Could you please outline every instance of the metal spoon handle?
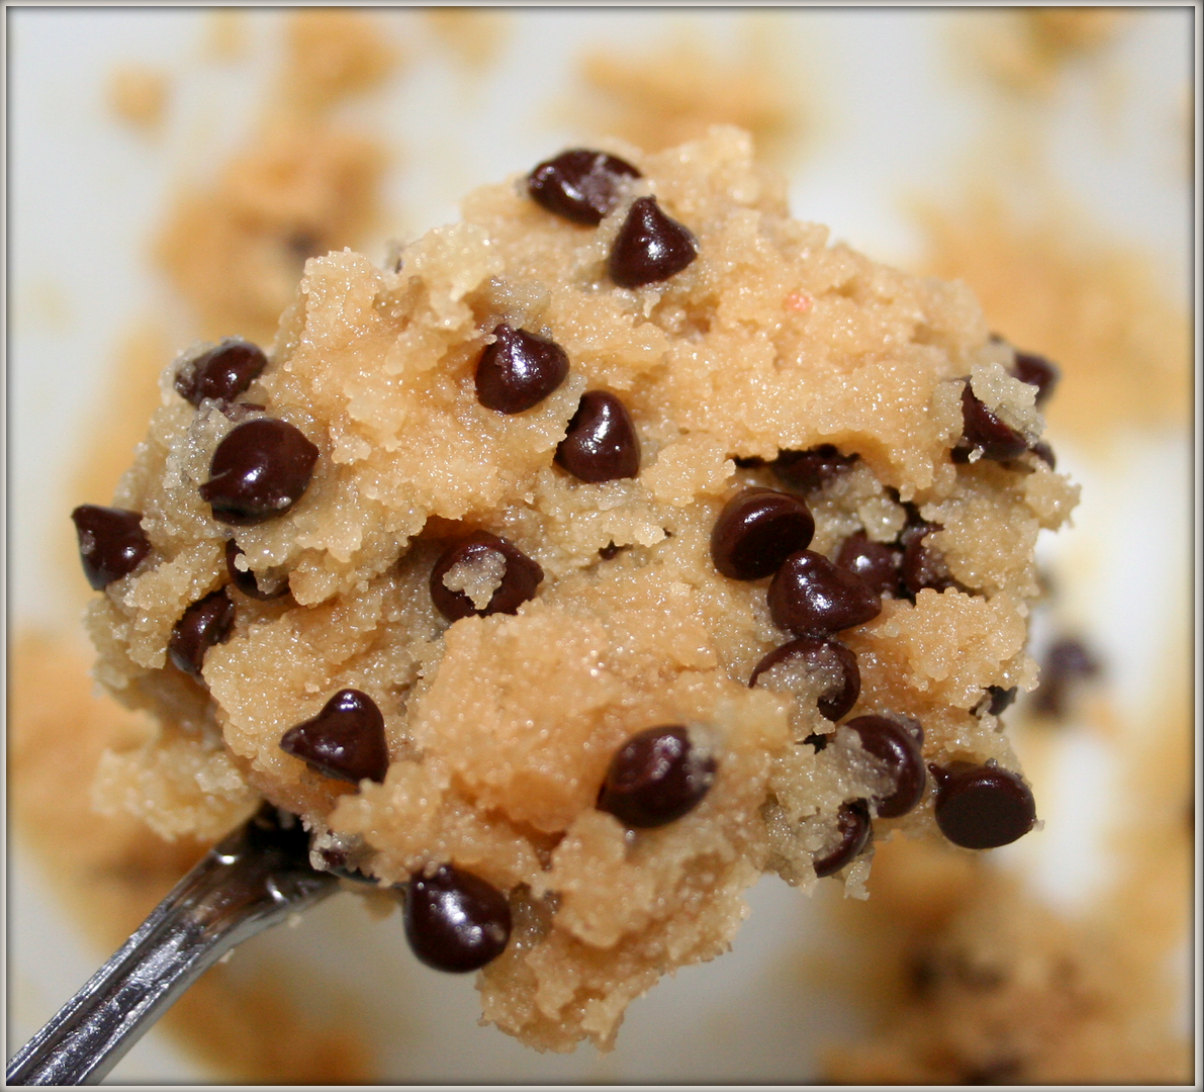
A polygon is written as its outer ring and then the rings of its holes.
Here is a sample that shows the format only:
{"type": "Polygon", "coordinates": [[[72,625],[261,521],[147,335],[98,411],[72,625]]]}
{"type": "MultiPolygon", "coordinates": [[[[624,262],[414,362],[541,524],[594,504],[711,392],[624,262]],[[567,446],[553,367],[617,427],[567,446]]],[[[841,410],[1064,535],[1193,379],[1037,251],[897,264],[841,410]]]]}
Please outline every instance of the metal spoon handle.
{"type": "Polygon", "coordinates": [[[322,899],[337,888],[337,878],[309,867],[307,839],[299,823],[265,806],[256,816],[213,848],[155,909],[128,941],[12,1059],[5,1074],[8,1085],[98,1083],[173,1001],[210,966],[238,943],[322,899]]]}

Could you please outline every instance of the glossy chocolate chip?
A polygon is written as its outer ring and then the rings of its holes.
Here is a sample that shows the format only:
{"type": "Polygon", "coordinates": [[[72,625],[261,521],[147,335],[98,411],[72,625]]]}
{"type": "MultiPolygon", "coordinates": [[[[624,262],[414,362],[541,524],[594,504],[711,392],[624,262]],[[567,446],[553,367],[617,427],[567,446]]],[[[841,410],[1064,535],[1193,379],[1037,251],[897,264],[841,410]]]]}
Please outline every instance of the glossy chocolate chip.
{"type": "Polygon", "coordinates": [[[1060,378],[1060,369],[1051,361],[1039,354],[1016,350],[1011,374],[1017,378],[1036,387],[1036,405],[1042,406],[1052,393],[1060,378]]]}
{"type": "Polygon", "coordinates": [[[853,707],[860,693],[860,674],[856,657],[849,648],[837,641],[824,637],[803,636],[790,641],[771,651],[756,665],[748,685],[753,687],[764,673],[782,665],[797,666],[809,672],[815,672],[833,681],[817,698],[819,712],[829,721],[837,721],[853,707]]]}
{"type": "Polygon", "coordinates": [[[582,481],[596,483],[637,476],[640,468],[640,443],[631,415],[617,395],[604,391],[588,391],[583,395],[575,412],[568,425],[566,435],[557,448],[555,462],[582,481]]]}
{"type": "Polygon", "coordinates": [[[876,814],[883,818],[893,818],[906,814],[918,804],[923,795],[927,779],[920,744],[916,734],[897,720],[877,715],[867,715],[851,719],[842,726],[856,733],[863,748],[886,768],[894,787],[887,795],[875,798],[876,814]]]}
{"type": "Polygon", "coordinates": [[[233,585],[243,594],[258,600],[269,600],[285,595],[289,589],[287,580],[281,580],[270,584],[266,582],[262,586],[252,570],[239,568],[236,560],[244,554],[234,540],[230,539],[226,541],[225,554],[225,561],[227,573],[233,585]]]}
{"type": "Polygon", "coordinates": [[[699,754],[690,740],[688,730],[680,724],[648,728],[631,737],[614,755],[598,797],[597,807],[615,816],[629,828],[652,828],[666,824],[688,813],[704,798],[713,781],[717,764],[711,756],[699,754]]]}
{"type": "Polygon", "coordinates": [[[603,152],[586,149],[570,149],[536,166],[527,179],[528,191],[533,200],[546,210],[577,223],[596,226],[617,203],[621,182],[642,177],[638,169],[621,158],[603,152]]]}
{"type": "Polygon", "coordinates": [[[683,225],[667,215],[661,208],[654,197],[641,197],[633,203],[613,243],[608,262],[608,271],[613,282],[621,287],[634,288],[665,280],[686,268],[697,255],[697,245],[692,233],[683,225]]]}
{"type": "Polygon", "coordinates": [[[81,562],[85,576],[93,590],[101,590],[111,583],[132,572],[150,552],[151,546],[141,526],[141,513],[125,509],[92,505],[76,506],[71,515],[76,531],[81,562]]]}
{"type": "Polygon", "coordinates": [[[752,487],[739,492],[725,504],[714,524],[710,541],[711,558],[717,570],[724,575],[737,580],[754,580],[774,574],[790,554],[803,549],[810,543],[814,532],[814,520],[806,504],[798,497],[766,488],[752,487]]]}
{"type": "Polygon", "coordinates": [[[845,538],[834,559],[836,565],[854,574],[881,596],[895,596],[899,594],[901,569],[903,553],[901,548],[895,545],[873,541],[861,530],[845,538]]]}
{"type": "Polygon", "coordinates": [[[553,392],[568,375],[569,363],[566,352],[555,342],[503,323],[493,329],[495,340],[484,349],[476,367],[475,384],[478,401],[486,407],[504,414],[514,414],[532,408],[553,392]]]}
{"type": "Polygon", "coordinates": [[[280,746],[285,752],[306,762],[309,767],[325,776],[354,783],[367,779],[382,783],[390,763],[383,718],[377,705],[368,695],[354,688],[346,688],[336,692],[315,717],[289,728],[281,738],[280,746]]]}
{"type": "Polygon", "coordinates": [[[1031,830],[1036,820],[1036,806],[1031,790],[1017,774],[989,762],[983,765],[960,764],[946,768],[930,766],[936,786],[935,815],[939,828],[949,841],[969,849],[993,848],[1011,843],[1031,830]]]}
{"type": "Polygon", "coordinates": [[[432,875],[415,873],[407,886],[403,916],[405,932],[412,951],[426,965],[445,972],[462,973],[480,969],[501,954],[508,943],[512,925],[509,903],[504,894],[473,873],[445,864],[432,875]]]}
{"type": "Polygon", "coordinates": [[[1004,422],[973,393],[969,380],[965,380],[962,397],[963,431],[962,442],[951,452],[954,462],[968,462],[972,453],[978,450],[983,458],[996,461],[1004,461],[1016,458],[1027,449],[1027,441],[1021,433],[1004,422]]]}
{"type": "Polygon", "coordinates": [[[209,480],[200,487],[200,496],[210,504],[214,518],[230,525],[256,524],[286,514],[300,499],[309,485],[319,451],[298,428],[282,420],[265,417],[245,422],[232,429],[216,448],[211,463],[209,480]]]}
{"type": "Polygon", "coordinates": [[[241,338],[228,338],[197,356],[182,363],[174,380],[174,389],[190,403],[197,406],[206,398],[230,402],[246,390],[267,364],[266,354],[256,345],[241,338]]]}
{"type": "Polygon", "coordinates": [[[437,609],[451,622],[470,615],[488,615],[496,613],[514,614],[520,605],[532,598],[543,578],[542,567],[509,541],[486,531],[477,531],[447,548],[433,567],[429,583],[432,599],[437,609]],[[487,604],[479,609],[464,591],[450,589],[443,579],[454,566],[489,566],[498,558],[503,562],[500,580],[487,604]]]}
{"type": "Polygon", "coordinates": [[[812,862],[817,878],[822,878],[839,872],[863,852],[869,842],[872,830],[870,815],[865,801],[858,800],[843,803],[837,813],[837,841],[833,847],[812,862]]]}
{"type": "Polygon", "coordinates": [[[768,601],[772,618],[777,625],[797,635],[826,635],[870,621],[881,612],[880,596],[859,577],[812,551],[802,550],[788,556],[769,585],[768,601]]]}
{"type": "Polygon", "coordinates": [[[951,575],[942,554],[924,541],[927,535],[941,529],[940,525],[917,520],[908,525],[900,535],[902,554],[899,573],[901,594],[913,600],[922,589],[928,588],[938,591],[962,587],[951,575]]]}
{"type": "Polygon", "coordinates": [[[833,444],[823,444],[803,451],[783,450],[772,463],[773,470],[782,481],[795,488],[806,491],[818,489],[855,463],[859,457],[855,454],[844,455],[833,444]]]}
{"type": "Polygon", "coordinates": [[[203,661],[208,649],[228,639],[232,631],[235,618],[235,607],[223,587],[193,603],[174,626],[168,644],[168,654],[173,664],[181,670],[197,678],[201,677],[203,661]]]}

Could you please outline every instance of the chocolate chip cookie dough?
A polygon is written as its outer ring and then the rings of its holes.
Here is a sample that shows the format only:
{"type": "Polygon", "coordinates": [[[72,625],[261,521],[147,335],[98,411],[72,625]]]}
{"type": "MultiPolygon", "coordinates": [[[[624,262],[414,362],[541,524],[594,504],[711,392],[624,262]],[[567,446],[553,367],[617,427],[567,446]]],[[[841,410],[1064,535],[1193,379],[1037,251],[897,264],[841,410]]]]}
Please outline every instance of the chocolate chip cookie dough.
{"type": "Polygon", "coordinates": [[[1009,698],[1036,683],[1025,643],[1037,534],[1065,522],[1077,492],[1055,469],[1038,404],[1051,392],[1057,368],[995,335],[966,288],[879,266],[786,210],[783,182],[754,164],[746,134],[717,127],[705,139],[652,155],[627,147],[569,150],[467,198],[461,221],[406,244],[386,266],[349,250],[311,259],[270,347],[232,338],[191,348],[164,371],[161,407],[115,499],[74,511],[85,572],[99,593],[87,615],[101,681],[125,702],[157,716],[160,736],[147,748],[107,759],[98,790],[164,833],[220,833],[264,799],[306,824],[315,865],[399,891],[406,934],[418,958],[449,971],[477,971],[485,1019],[541,1050],[612,1044],[626,1005],[669,970],[723,953],[747,910],[742,893],[766,870],[805,890],[825,876],[863,896],[876,841],[902,831],[980,850],[1014,841],[1037,825],[1038,809],[1001,726],[1009,698]]]}

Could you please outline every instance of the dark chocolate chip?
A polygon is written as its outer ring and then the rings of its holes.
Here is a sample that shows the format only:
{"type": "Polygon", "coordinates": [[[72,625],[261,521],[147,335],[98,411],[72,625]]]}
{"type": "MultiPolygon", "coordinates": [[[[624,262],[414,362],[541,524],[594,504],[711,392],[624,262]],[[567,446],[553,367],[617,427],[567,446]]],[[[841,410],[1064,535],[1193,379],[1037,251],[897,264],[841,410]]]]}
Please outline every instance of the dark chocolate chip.
{"type": "Polygon", "coordinates": [[[1032,829],[1036,818],[1035,800],[1027,784],[1016,774],[989,762],[984,765],[959,764],[946,768],[929,766],[937,786],[934,812],[939,828],[949,841],[970,849],[992,848],[1012,843],[1032,829]]]}
{"type": "Polygon", "coordinates": [[[754,580],[774,574],[790,554],[803,549],[810,543],[814,532],[814,520],[806,504],[796,496],[761,487],[750,487],[738,493],[725,504],[714,524],[710,540],[711,558],[717,570],[724,575],[737,580],[754,580]]]}
{"type": "Polygon", "coordinates": [[[527,187],[531,198],[548,211],[575,222],[588,225],[597,225],[617,202],[622,181],[642,177],[637,168],[620,158],[603,152],[586,149],[570,149],[538,165],[527,178],[527,187]]]}
{"type": "Polygon", "coordinates": [[[210,504],[214,518],[231,525],[256,524],[283,515],[295,505],[308,487],[319,452],[298,428],[282,420],[264,417],[245,422],[232,429],[216,448],[211,463],[209,480],[200,487],[200,496],[210,504]]]}
{"type": "Polygon", "coordinates": [[[661,826],[686,814],[702,800],[713,782],[716,766],[713,756],[699,754],[691,742],[686,728],[680,724],[648,728],[631,737],[614,755],[598,797],[597,807],[615,816],[629,828],[649,828],[661,826]]]}
{"type": "Polygon", "coordinates": [[[953,450],[952,457],[955,462],[968,462],[972,453],[978,450],[983,458],[998,461],[1014,459],[1027,449],[1028,443],[1021,433],[1004,422],[972,392],[970,381],[965,380],[962,394],[963,432],[961,444],[953,450]]]}
{"type": "Polygon", "coordinates": [[[817,753],[825,749],[831,740],[830,734],[820,733],[811,733],[804,738],[803,743],[812,746],[817,753]]]}
{"type": "Polygon", "coordinates": [[[919,520],[908,525],[901,534],[902,556],[900,564],[900,588],[903,595],[913,600],[921,589],[930,588],[939,591],[962,586],[952,577],[941,552],[923,542],[925,537],[932,532],[942,529],[940,525],[919,520]]]}
{"type": "Polygon", "coordinates": [[[637,199],[632,205],[613,243],[608,263],[609,274],[614,283],[622,287],[633,288],[665,280],[686,268],[697,255],[696,241],[688,229],[662,211],[655,198],[650,196],[637,199]]]}
{"type": "Polygon", "coordinates": [[[456,973],[469,972],[481,968],[501,954],[508,943],[512,924],[511,912],[506,896],[490,884],[470,872],[445,863],[431,876],[415,872],[406,889],[403,917],[405,931],[410,947],[421,962],[438,970],[456,973]]]}
{"type": "Polygon", "coordinates": [[[289,589],[287,579],[266,587],[261,586],[255,574],[251,570],[238,568],[235,560],[244,554],[235,541],[230,539],[226,541],[225,554],[226,570],[234,586],[243,594],[258,600],[267,600],[286,595],[289,589]]]}
{"type": "Polygon", "coordinates": [[[568,425],[566,435],[557,448],[554,461],[582,481],[595,483],[637,476],[640,468],[640,441],[630,414],[620,399],[612,393],[596,390],[584,393],[568,425]]]}
{"type": "Polygon", "coordinates": [[[1031,445],[1030,449],[1032,453],[1046,463],[1050,470],[1056,469],[1056,457],[1052,448],[1048,442],[1044,441],[1037,441],[1031,445]]]}
{"type": "Polygon", "coordinates": [[[503,323],[495,327],[493,333],[495,340],[484,349],[476,367],[475,384],[478,401],[486,407],[504,414],[514,414],[532,408],[553,392],[568,375],[569,363],[566,352],[555,342],[503,323]]]}
{"type": "Polygon", "coordinates": [[[806,491],[818,489],[855,463],[859,457],[855,454],[844,455],[833,444],[823,444],[803,451],[782,450],[771,466],[779,478],[790,486],[806,491]]]}
{"type": "Polygon", "coordinates": [[[610,560],[616,557],[624,550],[630,548],[626,545],[617,545],[612,541],[605,546],[600,548],[598,552],[599,556],[602,560],[610,560]]]}
{"type": "Polygon", "coordinates": [[[880,715],[866,715],[847,721],[844,727],[856,733],[864,750],[885,766],[894,786],[886,796],[875,798],[876,814],[883,818],[894,818],[907,813],[918,804],[923,795],[927,779],[919,740],[914,732],[897,720],[880,715]]]}
{"type": "Polygon", "coordinates": [[[368,695],[357,689],[346,688],[336,692],[315,717],[289,728],[281,738],[280,746],[287,753],[305,761],[309,767],[328,777],[355,783],[365,779],[382,783],[390,763],[383,718],[377,705],[368,695]]]}
{"type": "Polygon", "coordinates": [[[987,710],[991,715],[999,716],[1010,706],[1015,699],[1018,687],[1004,688],[992,685],[987,687],[990,698],[987,710]]]}
{"type": "Polygon", "coordinates": [[[843,803],[837,813],[837,843],[822,856],[813,860],[813,866],[817,877],[822,878],[839,872],[864,851],[870,839],[872,827],[869,811],[865,801],[858,800],[843,803]]]}
{"type": "Polygon", "coordinates": [[[174,390],[196,407],[206,398],[230,402],[246,390],[267,364],[266,355],[258,346],[241,338],[227,338],[215,346],[186,361],[180,366],[174,381],[174,390]]]}
{"type": "Polygon", "coordinates": [[[824,637],[804,636],[787,642],[767,654],[756,666],[750,678],[749,687],[754,686],[761,675],[780,665],[789,663],[830,677],[833,681],[818,697],[817,706],[822,715],[830,721],[837,721],[853,707],[860,693],[860,674],[856,657],[849,648],[837,641],[824,637]]]}
{"type": "Polygon", "coordinates": [[[846,537],[836,555],[835,563],[858,577],[881,596],[898,596],[900,589],[900,573],[902,562],[902,551],[898,546],[870,540],[863,530],[846,537]]]}
{"type": "Polygon", "coordinates": [[[859,577],[835,564],[820,554],[807,550],[801,550],[789,556],[778,570],[769,587],[768,604],[775,624],[797,635],[825,635],[870,621],[881,612],[880,596],[859,577]]]}
{"type": "Polygon", "coordinates": [[[1098,675],[1102,669],[1101,661],[1082,641],[1072,637],[1064,637],[1056,640],[1049,646],[1041,660],[1040,682],[1033,698],[1033,706],[1036,711],[1046,716],[1062,716],[1068,711],[1073,690],[1081,682],[1098,675]]]}
{"type": "Polygon", "coordinates": [[[81,562],[86,578],[93,589],[101,590],[114,581],[132,572],[150,552],[150,543],[141,526],[141,513],[125,509],[92,505],[76,506],[71,515],[76,531],[81,562]]]}
{"type": "Polygon", "coordinates": [[[1016,350],[1011,372],[1013,376],[1036,387],[1036,405],[1042,406],[1052,393],[1060,378],[1060,370],[1053,362],[1038,354],[1016,350]]]}
{"type": "Polygon", "coordinates": [[[181,670],[197,678],[201,677],[204,657],[209,648],[228,639],[232,631],[235,618],[235,606],[223,588],[209,594],[191,605],[174,626],[168,644],[168,653],[173,664],[181,670]]]}
{"type": "Polygon", "coordinates": [[[438,610],[449,620],[454,621],[469,615],[514,614],[520,605],[533,597],[543,578],[542,567],[509,541],[486,531],[477,531],[447,548],[434,565],[429,583],[432,599],[438,610]],[[471,598],[462,591],[449,589],[444,583],[444,577],[453,566],[464,564],[469,566],[488,562],[491,554],[499,556],[505,562],[500,582],[485,607],[478,609],[471,598]]]}

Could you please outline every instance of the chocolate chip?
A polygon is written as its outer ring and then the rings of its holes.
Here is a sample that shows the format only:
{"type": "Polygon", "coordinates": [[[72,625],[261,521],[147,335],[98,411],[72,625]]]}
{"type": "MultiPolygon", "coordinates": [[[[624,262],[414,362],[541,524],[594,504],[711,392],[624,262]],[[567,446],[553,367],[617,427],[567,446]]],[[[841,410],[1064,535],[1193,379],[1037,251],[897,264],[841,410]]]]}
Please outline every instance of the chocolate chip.
{"type": "Polygon", "coordinates": [[[806,450],[782,450],[771,465],[778,477],[787,484],[804,491],[818,489],[855,463],[859,457],[855,454],[844,455],[833,444],[822,444],[806,450]]]}
{"type": "Polygon", "coordinates": [[[860,674],[856,657],[852,651],[837,641],[823,637],[803,636],[787,642],[767,654],[756,666],[750,678],[749,687],[753,687],[764,673],[782,665],[796,666],[832,680],[830,684],[818,697],[817,706],[822,715],[830,721],[837,721],[853,707],[860,693],[860,674]]]}
{"type": "Polygon", "coordinates": [[[691,742],[686,726],[668,725],[645,729],[632,737],[614,754],[598,798],[596,807],[615,816],[629,828],[651,828],[666,824],[686,814],[700,802],[711,786],[716,768],[714,757],[699,754],[691,742]]]}
{"type": "Polygon", "coordinates": [[[209,648],[228,639],[232,631],[235,618],[235,606],[223,588],[209,594],[191,605],[174,626],[168,644],[168,653],[173,664],[181,670],[197,678],[201,677],[204,657],[209,648]]]}
{"type": "Polygon", "coordinates": [[[1060,378],[1060,369],[1051,361],[1039,354],[1016,350],[1011,375],[1036,387],[1036,405],[1042,406],[1052,393],[1060,378]]]}
{"type": "Polygon", "coordinates": [[[923,542],[928,534],[942,529],[940,525],[917,519],[904,528],[900,536],[902,551],[899,574],[901,594],[913,600],[920,590],[928,588],[938,591],[963,587],[951,575],[941,552],[923,542]]]}
{"type": "Polygon", "coordinates": [[[1037,441],[1031,445],[1030,449],[1032,453],[1046,463],[1050,470],[1056,469],[1056,457],[1052,448],[1048,442],[1044,441],[1037,441]]]}
{"type": "Polygon", "coordinates": [[[820,554],[807,550],[801,550],[789,556],[778,570],[769,587],[768,604],[775,624],[797,635],[825,635],[867,622],[877,616],[881,609],[880,597],[871,587],[854,574],[838,566],[820,554]]]}
{"type": "Polygon", "coordinates": [[[858,800],[843,803],[837,813],[837,841],[834,847],[812,861],[817,879],[838,873],[864,851],[870,839],[872,827],[869,811],[865,801],[858,800]]]}
{"type": "Polygon", "coordinates": [[[389,763],[389,758],[383,718],[377,705],[368,695],[357,689],[346,688],[336,692],[315,717],[289,728],[281,738],[280,746],[287,753],[305,761],[309,767],[328,777],[356,783],[366,778],[376,782],[383,782],[389,763]]]}
{"type": "Polygon", "coordinates": [[[434,565],[429,583],[432,599],[438,610],[451,622],[470,615],[488,615],[496,613],[514,614],[520,605],[533,597],[543,578],[542,567],[509,541],[486,531],[477,531],[447,548],[434,565]],[[499,558],[501,562],[499,582],[486,605],[479,609],[464,591],[450,589],[444,582],[444,577],[454,566],[477,567],[496,566],[499,558]]]}
{"type": "Polygon", "coordinates": [[[209,480],[200,487],[200,496],[210,504],[214,518],[231,525],[256,524],[283,515],[293,507],[308,487],[319,452],[300,430],[283,420],[265,417],[245,422],[232,429],[216,448],[211,463],[209,480]]]}
{"type": "Polygon", "coordinates": [[[806,504],[798,497],[762,487],[752,487],[739,492],[725,504],[714,524],[710,540],[711,558],[717,570],[724,575],[737,580],[754,580],[774,574],[790,554],[803,549],[810,543],[814,532],[814,520],[806,504]]]}
{"type": "Polygon", "coordinates": [[[230,402],[246,390],[267,364],[266,355],[258,346],[241,338],[227,338],[215,346],[184,362],[179,369],[174,380],[174,390],[196,407],[206,398],[230,402]]]}
{"type": "Polygon", "coordinates": [[[1013,703],[1017,693],[1017,687],[1004,688],[992,685],[986,688],[990,697],[987,710],[991,715],[999,716],[1013,703]]]}
{"type": "Polygon", "coordinates": [[[408,942],[416,957],[427,965],[441,971],[457,973],[472,971],[484,966],[502,953],[508,942],[513,922],[507,897],[482,878],[446,863],[431,876],[419,872],[412,876],[406,892],[403,919],[408,942]]]}
{"type": "Polygon", "coordinates": [[[637,168],[620,158],[603,152],[579,148],[568,150],[536,166],[527,179],[527,187],[531,198],[548,211],[575,222],[588,225],[597,225],[617,202],[622,181],[642,177],[637,168]]]}
{"type": "Polygon", "coordinates": [[[998,461],[1014,459],[1027,449],[1028,443],[1021,433],[1004,422],[973,393],[970,382],[965,380],[962,394],[963,431],[962,442],[952,452],[953,461],[961,463],[968,462],[973,451],[980,452],[982,458],[998,461]]]}
{"type": "Polygon", "coordinates": [[[613,540],[605,546],[600,548],[598,552],[599,556],[602,560],[612,560],[622,552],[630,547],[626,545],[616,545],[613,540]]]}
{"type": "Polygon", "coordinates": [[[239,568],[236,563],[236,559],[244,555],[233,538],[226,541],[225,554],[226,569],[232,583],[241,593],[257,600],[267,600],[286,595],[289,589],[287,580],[279,581],[267,587],[262,587],[254,573],[248,569],[239,568]]]}
{"type": "Polygon", "coordinates": [[[902,563],[902,550],[898,546],[870,540],[864,531],[857,531],[842,542],[834,560],[836,565],[854,574],[881,596],[897,596],[900,592],[900,571],[902,563]]]}
{"type": "Polygon", "coordinates": [[[686,268],[697,255],[697,246],[691,231],[661,210],[655,198],[648,196],[634,201],[613,243],[608,263],[609,274],[613,282],[621,287],[634,288],[667,279],[686,268]]]}
{"type": "Polygon", "coordinates": [[[1032,829],[1036,818],[1035,802],[1030,789],[1019,776],[988,761],[985,765],[958,764],[947,768],[929,766],[936,783],[935,815],[938,826],[949,841],[970,849],[992,848],[1012,843],[1032,829]]]}
{"type": "Polygon", "coordinates": [[[475,382],[478,401],[486,407],[504,414],[514,414],[532,408],[553,392],[565,379],[570,368],[566,352],[555,342],[503,323],[493,329],[495,340],[485,348],[477,364],[475,382]]]}
{"type": "Polygon", "coordinates": [[[150,543],[141,526],[141,513],[125,509],[92,505],[79,505],[70,514],[76,530],[82,567],[86,578],[93,589],[101,590],[111,583],[132,572],[150,552],[150,543]]]}
{"type": "Polygon", "coordinates": [[[893,788],[886,796],[874,798],[877,816],[884,818],[894,818],[907,813],[918,804],[923,795],[926,783],[926,774],[919,741],[916,734],[897,720],[879,715],[866,715],[847,721],[844,727],[856,733],[864,750],[884,765],[893,783],[893,788]]]}
{"type": "Polygon", "coordinates": [[[1073,690],[1082,681],[1098,675],[1102,668],[1100,660],[1081,640],[1071,637],[1062,637],[1053,642],[1042,656],[1040,682],[1033,699],[1033,706],[1036,711],[1047,716],[1062,716],[1068,711],[1073,690]]]}
{"type": "Polygon", "coordinates": [[[568,425],[566,435],[557,448],[555,461],[580,480],[593,483],[637,476],[640,468],[640,443],[631,415],[618,397],[609,392],[596,390],[584,393],[568,425]]]}

